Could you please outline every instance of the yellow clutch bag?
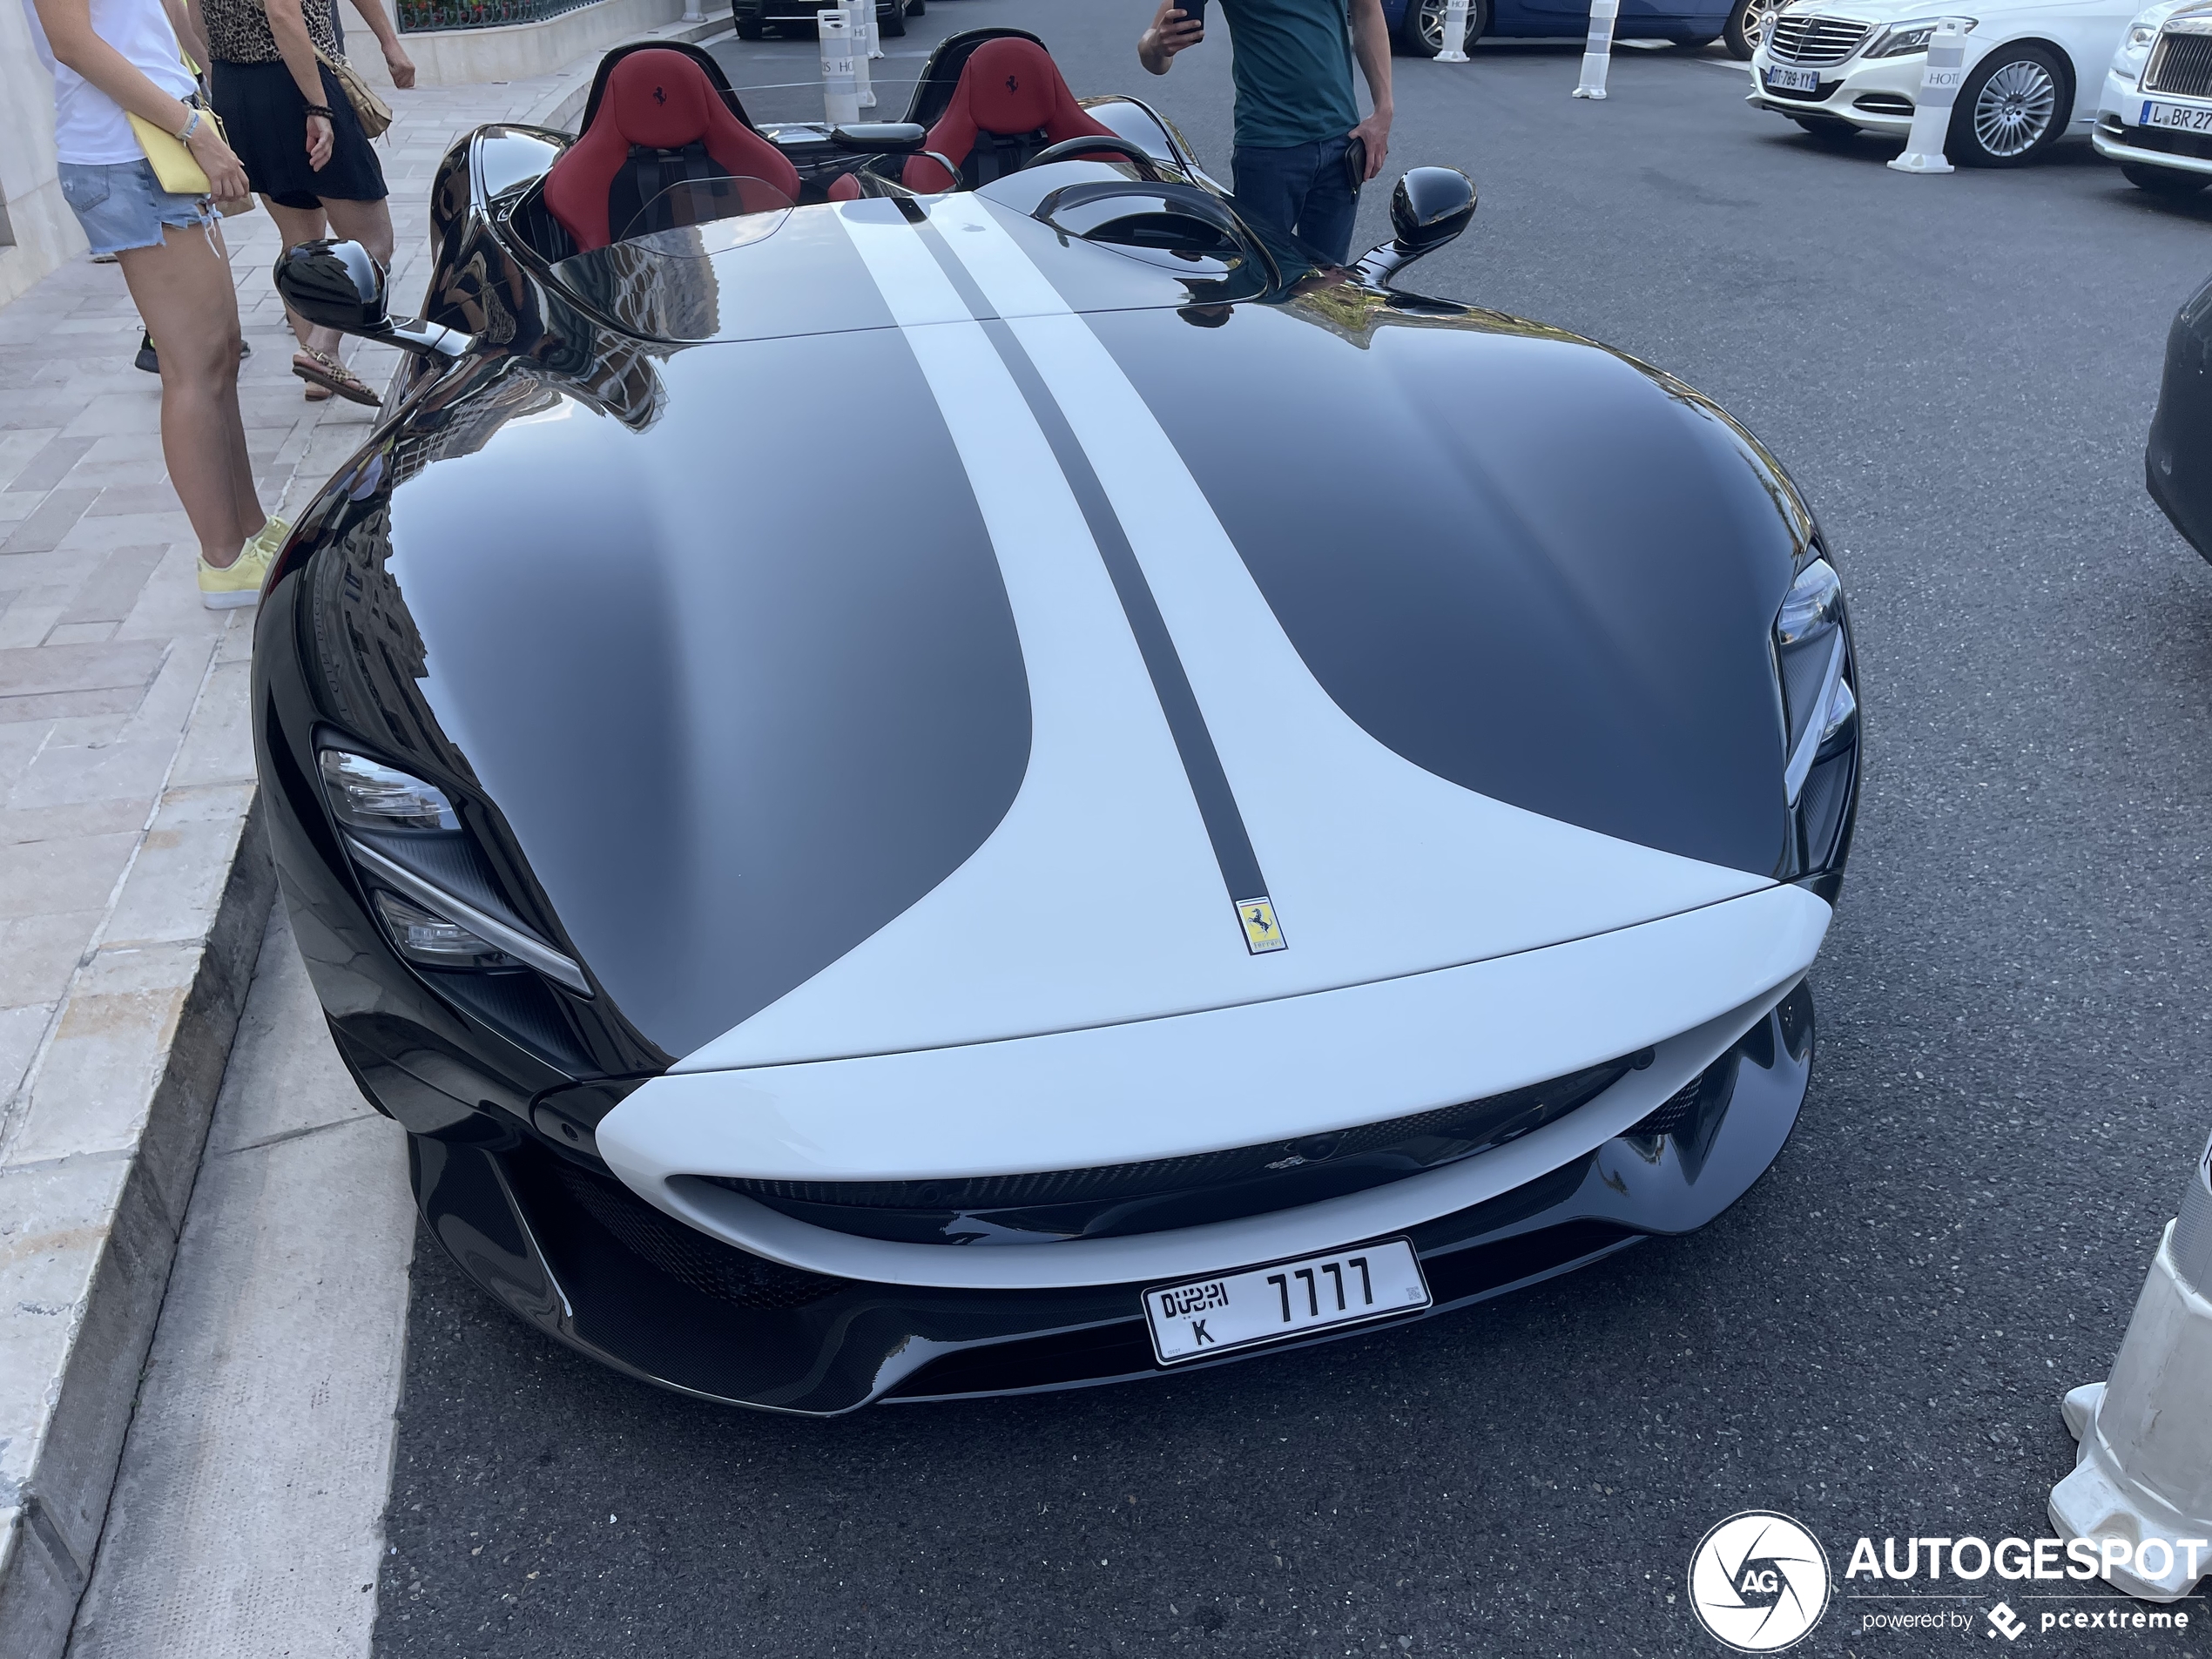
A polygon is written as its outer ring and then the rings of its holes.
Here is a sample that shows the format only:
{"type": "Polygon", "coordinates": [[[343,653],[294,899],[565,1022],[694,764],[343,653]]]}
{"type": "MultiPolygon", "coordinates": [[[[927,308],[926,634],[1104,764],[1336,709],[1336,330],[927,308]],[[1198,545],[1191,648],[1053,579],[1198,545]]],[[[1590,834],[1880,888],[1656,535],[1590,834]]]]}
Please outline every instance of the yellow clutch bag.
{"type": "MultiPolygon", "coordinates": [[[[206,198],[212,191],[207,176],[185,145],[173,134],[136,114],[126,112],[128,121],[145,156],[152,164],[161,189],[169,193],[206,198]]],[[[220,122],[211,111],[202,111],[203,120],[213,122],[219,135],[220,122]]]]}

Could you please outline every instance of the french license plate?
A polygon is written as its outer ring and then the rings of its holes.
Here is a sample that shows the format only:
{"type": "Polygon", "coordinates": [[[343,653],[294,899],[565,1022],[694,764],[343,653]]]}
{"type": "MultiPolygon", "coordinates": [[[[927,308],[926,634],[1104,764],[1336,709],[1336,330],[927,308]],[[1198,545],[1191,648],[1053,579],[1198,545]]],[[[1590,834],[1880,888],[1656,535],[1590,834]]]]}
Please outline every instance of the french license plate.
{"type": "Polygon", "coordinates": [[[2146,100],[2144,104],[2140,125],[2195,132],[2212,132],[2212,108],[2185,106],[2146,100]]]}
{"type": "Polygon", "coordinates": [[[1774,66],[1764,71],[1765,84],[1771,89],[1807,92],[1817,91],[1818,74],[1813,70],[1774,66]]]}
{"type": "Polygon", "coordinates": [[[1432,1298],[1416,1256],[1406,1240],[1395,1240],[1146,1290],[1143,1298],[1156,1354],[1164,1366],[1429,1306],[1432,1298]]]}

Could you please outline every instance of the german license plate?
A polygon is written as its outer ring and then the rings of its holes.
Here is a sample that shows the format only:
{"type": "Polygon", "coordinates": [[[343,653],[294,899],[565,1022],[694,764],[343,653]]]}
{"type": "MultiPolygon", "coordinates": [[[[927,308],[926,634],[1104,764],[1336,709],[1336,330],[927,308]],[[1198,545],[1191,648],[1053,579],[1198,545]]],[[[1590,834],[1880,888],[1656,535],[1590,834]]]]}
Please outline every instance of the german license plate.
{"type": "Polygon", "coordinates": [[[1406,1239],[1394,1240],[1147,1290],[1143,1298],[1155,1351],[1164,1366],[1429,1306],[1432,1299],[1416,1255],[1406,1239]]]}
{"type": "Polygon", "coordinates": [[[1817,91],[1819,78],[1814,70],[1773,66],[1764,71],[1765,84],[1771,89],[1806,92],[1817,91]]]}
{"type": "Polygon", "coordinates": [[[2143,105],[2141,125],[2194,132],[2212,132],[2212,107],[2192,107],[2146,100],[2143,105]]]}

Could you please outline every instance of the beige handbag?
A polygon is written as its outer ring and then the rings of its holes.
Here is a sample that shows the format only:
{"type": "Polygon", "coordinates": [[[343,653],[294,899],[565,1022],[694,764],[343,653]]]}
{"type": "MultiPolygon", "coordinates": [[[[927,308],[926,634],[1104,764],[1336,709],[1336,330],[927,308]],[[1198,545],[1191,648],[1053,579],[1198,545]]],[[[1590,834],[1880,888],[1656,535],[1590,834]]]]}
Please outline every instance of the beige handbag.
{"type": "Polygon", "coordinates": [[[373,140],[390,128],[395,116],[392,110],[361,75],[341,57],[335,58],[325,54],[318,46],[314,52],[320,63],[333,72],[367,136],[373,140]]]}

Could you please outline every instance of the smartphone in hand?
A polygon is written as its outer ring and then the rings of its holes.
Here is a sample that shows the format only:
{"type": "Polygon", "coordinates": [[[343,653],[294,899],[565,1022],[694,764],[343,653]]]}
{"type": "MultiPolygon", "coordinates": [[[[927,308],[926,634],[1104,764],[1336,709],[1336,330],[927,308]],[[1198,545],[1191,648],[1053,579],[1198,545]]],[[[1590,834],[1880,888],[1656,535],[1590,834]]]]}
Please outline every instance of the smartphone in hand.
{"type": "Polygon", "coordinates": [[[1197,23],[1203,31],[1205,20],[1207,0],[1176,0],[1179,8],[1184,14],[1186,21],[1197,23]]]}

